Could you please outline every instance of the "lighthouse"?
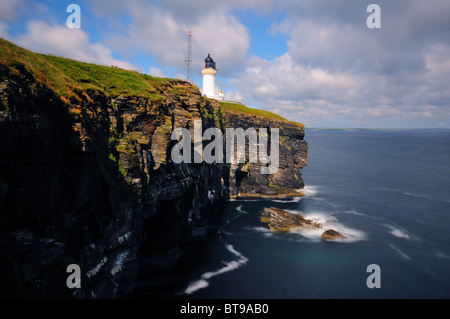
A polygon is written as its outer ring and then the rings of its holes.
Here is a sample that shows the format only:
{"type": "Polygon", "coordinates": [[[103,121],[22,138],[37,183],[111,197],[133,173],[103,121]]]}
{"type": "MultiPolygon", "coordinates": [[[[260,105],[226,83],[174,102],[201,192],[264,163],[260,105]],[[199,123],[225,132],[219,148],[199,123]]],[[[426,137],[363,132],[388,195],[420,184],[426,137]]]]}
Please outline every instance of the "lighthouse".
{"type": "Polygon", "coordinates": [[[216,68],[216,64],[212,58],[211,57],[209,53],[208,52],[208,56],[205,58],[204,63],[204,69],[202,70],[203,80],[203,87],[202,94],[207,97],[210,98],[218,99],[219,100],[223,100],[223,92],[221,91],[216,94],[215,80],[216,68]]]}

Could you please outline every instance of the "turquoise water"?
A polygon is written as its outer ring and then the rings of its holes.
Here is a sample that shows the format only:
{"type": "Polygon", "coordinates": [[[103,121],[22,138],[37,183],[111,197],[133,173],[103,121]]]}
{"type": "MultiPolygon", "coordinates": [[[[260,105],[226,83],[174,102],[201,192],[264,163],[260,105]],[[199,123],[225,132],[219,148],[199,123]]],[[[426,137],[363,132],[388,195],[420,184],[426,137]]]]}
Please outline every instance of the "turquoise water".
{"type": "Polygon", "coordinates": [[[305,139],[309,142],[308,165],[303,171],[306,196],[295,200],[237,200],[228,202],[219,232],[207,241],[191,246],[184,251],[182,268],[184,284],[178,285],[174,296],[196,298],[450,298],[450,132],[411,131],[407,132],[355,131],[307,131],[305,139]],[[259,219],[263,208],[273,206],[299,213],[337,230],[350,238],[341,242],[326,242],[320,239],[320,232],[297,231],[288,233],[272,233],[259,219]],[[381,270],[381,288],[368,289],[366,267],[371,264],[378,264],[381,270]]]}

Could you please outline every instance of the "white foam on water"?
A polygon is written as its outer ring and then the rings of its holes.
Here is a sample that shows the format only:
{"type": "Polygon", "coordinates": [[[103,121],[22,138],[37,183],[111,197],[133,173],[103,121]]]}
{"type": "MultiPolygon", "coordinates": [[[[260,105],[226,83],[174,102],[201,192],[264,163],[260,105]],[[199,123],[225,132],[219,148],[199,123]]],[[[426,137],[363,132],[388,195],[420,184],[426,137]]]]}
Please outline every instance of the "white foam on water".
{"type": "Polygon", "coordinates": [[[248,212],[242,209],[242,204],[240,204],[240,205],[236,207],[236,211],[241,214],[247,214],[248,212]]]}
{"type": "Polygon", "coordinates": [[[384,224],[382,225],[390,229],[389,233],[394,236],[399,238],[410,239],[411,239],[411,236],[405,231],[407,230],[401,229],[399,228],[389,224],[384,224]]]}
{"type": "Polygon", "coordinates": [[[444,259],[450,259],[450,256],[441,251],[437,250],[434,253],[436,257],[444,259]]]}
{"type": "Polygon", "coordinates": [[[307,228],[299,227],[291,229],[291,233],[297,233],[303,236],[312,240],[317,241],[322,240],[321,235],[322,237],[323,232],[327,230],[332,229],[347,237],[348,238],[334,240],[334,242],[351,243],[367,239],[367,235],[362,231],[348,227],[338,222],[337,219],[332,216],[320,216],[319,214],[317,220],[309,215],[304,217],[313,221],[321,224],[322,228],[307,228]]]}
{"type": "Polygon", "coordinates": [[[263,236],[266,237],[270,237],[274,234],[273,233],[268,227],[260,226],[256,226],[258,227],[248,227],[247,229],[251,230],[252,231],[262,233],[263,236]]]}
{"type": "Polygon", "coordinates": [[[209,286],[209,282],[205,280],[201,279],[192,283],[186,288],[185,293],[187,294],[191,294],[196,291],[207,287],[209,286]]]}
{"type": "Polygon", "coordinates": [[[209,286],[209,282],[208,280],[215,276],[238,269],[239,268],[247,263],[248,259],[239,252],[235,250],[231,244],[225,244],[226,249],[239,259],[225,262],[225,266],[215,271],[207,272],[202,275],[200,279],[190,283],[185,290],[185,294],[191,294],[197,290],[205,288],[209,286]]]}
{"type": "Polygon", "coordinates": [[[422,198],[427,199],[437,199],[433,196],[428,194],[419,193],[407,192],[401,192],[405,195],[409,196],[422,198]]]}
{"type": "Polygon", "coordinates": [[[338,219],[333,216],[327,216],[322,217],[327,220],[322,224],[323,228],[329,229],[333,229],[337,231],[348,238],[338,240],[338,242],[342,242],[349,243],[365,240],[369,239],[368,238],[367,234],[363,231],[353,228],[347,226],[339,222],[338,219]]]}
{"type": "Polygon", "coordinates": [[[242,254],[235,250],[233,246],[230,244],[226,244],[226,246],[227,250],[228,250],[236,256],[242,259],[245,259],[245,261],[248,261],[248,259],[242,255],[242,254]]]}
{"type": "Polygon", "coordinates": [[[411,257],[398,248],[394,245],[390,243],[389,246],[391,248],[397,252],[400,256],[406,260],[411,261],[412,259],[411,257]]]}
{"type": "Polygon", "coordinates": [[[352,210],[348,210],[350,211],[345,211],[342,213],[349,214],[359,216],[366,216],[365,214],[357,212],[358,211],[352,210]]]}
{"type": "Polygon", "coordinates": [[[304,218],[309,219],[317,223],[320,223],[322,226],[327,227],[331,224],[334,223],[338,223],[338,219],[332,215],[328,213],[320,212],[315,212],[303,213],[296,211],[292,211],[290,212],[297,213],[298,213],[304,217],[304,218]]]}
{"type": "Polygon", "coordinates": [[[321,240],[321,236],[325,229],[321,228],[320,229],[314,228],[309,228],[298,227],[290,229],[290,233],[298,234],[304,237],[314,241],[319,241],[321,240]]]}
{"type": "Polygon", "coordinates": [[[271,200],[274,202],[283,203],[291,203],[300,202],[302,198],[302,196],[298,196],[296,197],[287,197],[284,199],[275,199],[271,200]]]}
{"type": "Polygon", "coordinates": [[[306,185],[304,188],[296,190],[297,192],[302,193],[306,196],[312,196],[310,197],[317,195],[319,186],[306,185]]]}
{"type": "Polygon", "coordinates": [[[367,240],[368,238],[367,234],[363,231],[344,226],[343,229],[337,229],[340,233],[348,237],[339,241],[343,242],[350,243],[363,240],[367,240]]]}

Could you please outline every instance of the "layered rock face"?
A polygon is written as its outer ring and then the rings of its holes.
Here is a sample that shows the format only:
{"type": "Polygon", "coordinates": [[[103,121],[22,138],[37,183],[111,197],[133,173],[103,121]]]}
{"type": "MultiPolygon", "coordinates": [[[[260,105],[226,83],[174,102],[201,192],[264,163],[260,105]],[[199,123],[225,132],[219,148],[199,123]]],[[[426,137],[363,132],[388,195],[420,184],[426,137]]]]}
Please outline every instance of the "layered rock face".
{"type": "MultiPolygon", "coordinates": [[[[221,113],[193,87],[184,87],[184,95],[167,91],[162,93],[162,100],[156,103],[147,99],[121,96],[110,99],[99,92],[89,91],[79,95],[81,107],[64,105],[52,91],[34,81],[33,77],[25,72],[17,76],[7,73],[0,85],[1,108],[0,131],[0,251],[2,262],[1,280],[4,296],[45,297],[77,296],[82,297],[109,297],[130,295],[135,271],[135,259],[140,248],[150,251],[175,247],[181,239],[190,237],[195,226],[204,225],[217,209],[217,201],[228,197],[226,178],[228,170],[225,164],[174,164],[170,159],[171,133],[174,128],[183,127],[192,131],[194,119],[202,119],[204,128],[213,127],[223,128],[221,113]],[[73,263],[79,265],[82,271],[82,288],[71,290],[66,287],[66,267],[73,263]]],[[[187,83],[171,83],[176,87],[187,83]]]]}
{"type": "Polygon", "coordinates": [[[127,94],[110,94],[98,89],[70,87],[70,99],[52,89],[45,75],[32,74],[21,62],[9,65],[0,60],[0,261],[0,297],[64,297],[96,298],[131,297],[137,270],[137,258],[142,255],[175,248],[181,241],[193,239],[220,212],[221,202],[231,196],[242,194],[275,196],[297,194],[294,190],[303,187],[300,171],[306,163],[307,144],[303,139],[303,126],[297,123],[252,116],[246,113],[238,114],[223,110],[218,102],[202,97],[198,89],[183,81],[166,79],[157,85],[156,92],[144,97],[127,94]],[[260,173],[260,164],[196,163],[173,163],[170,152],[177,141],[172,141],[171,134],[177,128],[186,128],[194,138],[194,120],[201,120],[203,130],[214,127],[225,133],[226,127],[241,128],[279,127],[280,131],[280,167],[277,173],[268,176],[260,173]],[[71,264],[78,264],[81,270],[81,289],[70,289],[66,287],[67,267],[71,264]]]}
{"type": "Polygon", "coordinates": [[[224,110],[224,112],[228,128],[242,128],[246,130],[250,128],[255,128],[258,133],[258,142],[260,135],[260,128],[267,128],[268,141],[272,135],[270,129],[279,129],[279,159],[278,170],[272,174],[261,174],[261,168],[268,165],[260,162],[253,164],[248,162],[249,156],[249,148],[245,148],[247,163],[234,163],[230,165],[230,195],[233,197],[259,197],[296,196],[301,195],[300,189],[304,187],[304,183],[301,174],[301,170],[307,163],[307,155],[308,145],[304,138],[304,126],[300,123],[288,121],[246,113],[224,110]]]}

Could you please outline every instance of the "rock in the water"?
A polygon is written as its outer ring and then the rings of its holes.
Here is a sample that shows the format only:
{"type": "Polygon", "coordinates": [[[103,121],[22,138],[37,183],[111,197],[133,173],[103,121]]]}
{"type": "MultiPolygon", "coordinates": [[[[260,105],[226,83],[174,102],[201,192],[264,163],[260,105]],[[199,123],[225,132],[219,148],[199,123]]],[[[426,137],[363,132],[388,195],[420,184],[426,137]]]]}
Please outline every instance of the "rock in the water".
{"type": "Polygon", "coordinates": [[[325,231],[324,231],[321,237],[322,239],[326,240],[330,240],[343,239],[347,238],[347,237],[341,234],[335,230],[333,229],[329,229],[325,231]]]}
{"type": "Polygon", "coordinates": [[[267,223],[269,228],[273,230],[280,231],[290,231],[290,229],[295,227],[314,228],[321,228],[320,224],[308,219],[306,219],[299,214],[295,213],[288,212],[278,208],[273,207],[269,208],[264,208],[261,218],[261,222],[267,223]]]}
{"type": "MultiPolygon", "coordinates": [[[[261,222],[266,223],[271,230],[278,231],[289,232],[292,228],[299,227],[313,229],[320,229],[323,227],[321,224],[305,218],[299,214],[286,211],[275,207],[265,208],[261,216],[261,222]]],[[[333,229],[327,229],[322,233],[321,238],[325,240],[336,240],[348,238],[337,231],[333,229]]]]}

